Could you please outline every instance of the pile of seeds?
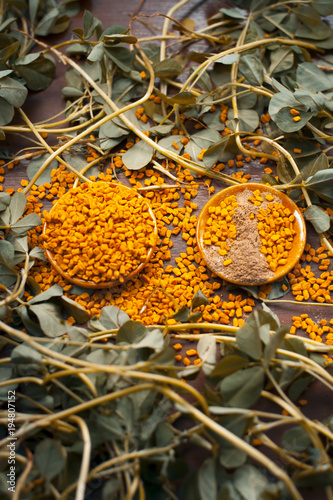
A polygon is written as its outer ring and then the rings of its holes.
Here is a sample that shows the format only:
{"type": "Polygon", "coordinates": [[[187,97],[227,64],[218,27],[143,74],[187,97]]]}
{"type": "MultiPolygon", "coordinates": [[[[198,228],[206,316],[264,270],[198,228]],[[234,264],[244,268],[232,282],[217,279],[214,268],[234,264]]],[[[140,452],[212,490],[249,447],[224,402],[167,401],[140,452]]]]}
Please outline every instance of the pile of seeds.
{"type": "Polygon", "coordinates": [[[58,201],[50,213],[44,212],[44,217],[47,224],[42,239],[44,243],[44,248],[51,252],[57,265],[70,277],[91,281],[97,284],[117,280],[122,283],[126,277],[135,271],[146,260],[149,249],[155,245],[156,238],[154,233],[155,225],[145,200],[134,192],[120,185],[111,185],[105,182],[85,183],[72,190],[58,201]]]}

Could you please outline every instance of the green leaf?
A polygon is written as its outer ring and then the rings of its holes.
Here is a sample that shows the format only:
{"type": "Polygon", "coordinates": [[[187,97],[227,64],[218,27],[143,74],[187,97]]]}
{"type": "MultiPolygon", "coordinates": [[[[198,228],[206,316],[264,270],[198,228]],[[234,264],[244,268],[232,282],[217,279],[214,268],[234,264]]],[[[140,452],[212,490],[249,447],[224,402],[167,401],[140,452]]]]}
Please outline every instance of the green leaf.
{"type": "Polygon", "coordinates": [[[63,295],[62,294],[61,299],[62,303],[67,313],[75,319],[77,323],[82,324],[88,321],[90,317],[90,315],[88,311],[83,307],[79,304],[73,300],[63,295]]]}
{"type": "Polygon", "coordinates": [[[105,52],[104,49],[104,44],[102,43],[97,43],[99,44],[95,45],[87,58],[87,60],[92,62],[101,61],[103,60],[105,52]]]}
{"type": "Polygon", "coordinates": [[[203,161],[205,165],[205,166],[208,170],[212,168],[213,165],[217,162],[221,155],[224,151],[227,145],[229,140],[229,136],[227,136],[222,138],[222,139],[212,146],[211,146],[207,149],[203,155],[203,161]]]}
{"type": "Polygon", "coordinates": [[[243,55],[240,60],[238,69],[243,76],[247,79],[250,84],[255,85],[261,85],[263,81],[264,77],[264,69],[262,64],[260,60],[256,56],[247,54],[249,55],[243,55]]]}
{"type": "Polygon", "coordinates": [[[328,214],[324,210],[319,207],[315,205],[310,205],[312,206],[307,207],[303,214],[306,220],[310,222],[318,233],[322,233],[326,231],[330,228],[330,218],[328,214]]]}
{"type": "MultiPolygon", "coordinates": [[[[238,110],[239,120],[239,125],[240,131],[251,132],[252,132],[258,127],[259,123],[259,118],[258,114],[255,110],[251,109],[240,109],[238,110]]],[[[228,112],[228,117],[231,121],[234,117],[234,113],[232,109],[231,108],[228,112]]]]}
{"type": "Polygon", "coordinates": [[[294,54],[293,50],[286,48],[279,48],[272,51],[270,58],[271,58],[271,63],[269,69],[269,74],[273,74],[288,70],[293,66],[294,62],[294,54]]]}
{"type": "Polygon", "coordinates": [[[48,55],[43,55],[41,52],[36,54],[31,54],[19,59],[15,63],[15,68],[17,72],[25,81],[28,88],[34,91],[38,91],[46,89],[52,82],[54,80],[56,68],[55,63],[52,57],[48,55]]]}
{"type": "Polygon", "coordinates": [[[264,361],[267,366],[274,355],[276,351],[280,346],[284,339],[286,334],[289,332],[289,327],[279,327],[274,334],[270,336],[270,340],[269,341],[266,345],[264,349],[264,361]]]}
{"type": "MultiPolygon", "coordinates": [[[[206,72],[204,72],[197,81],[195,85],[202,89],[206,92],[208,92],[208,93],[212,91],[212,85],[210,77],[208,73],[206,72]]],[[[195,67],[191,67],[190,74],[192,74],[195,69],[195,67]]]]}
{"type": "Polygon", "coordinates": [[[191,311],[202,305],[209,305],[210,303],[209,299],[207,298],[201,290],[198,290],[194,296],[191,303],[191,311]]]}
{"type": "Polygon", "coordinates": [[[10,204],[10,220],[11,224],[13,224],[17,222],[22,216],[24,212],[26,205],[27,202],[26,197],[22,192],[17,192],[12,196],[10,204]]]}
{"type": "Polygon", "coordinates": [[[188,320],[190,310],[185,306],[183,306],[171,317],[177,321],[182,322],[187,322],[188,320]]]}
{"type": "Polygon", "coordinates": [[[244,451],[234,446],[229,442],[225,441],[221,447],[220,456],[219,455],[220,462],[224,467],[229,469],[234,468],[240,467],[246,461],[247,455],[244,451]]]}
{"type": "Polygon", "coordinates": [[[9,287],[13,285],[16,281],[19,274],[18,272],[7,267],[6,265],[0,264],[0,280],[1,284],[7,287],[9,287]]]}
{"type": "Polygon", "coordinates": [[[36,21],[38,9],[40,1],[38,0],[33,0],[29,2],[29,15],[31,23],[34,25],[36,21]]]}
{"type": "Polygon", "coordinates": [[[113,479],[109,479],[104,485],[103,487],[102,500],[116,500],[118,495],[118,493],[121,487],[120,481],[118,479],[114,478],[113,479]]]}
{"type": "Polygon", "coordinates": [[[254,359],[259,360],[262,355],[262,347],[257,326],[254,322],[246,322],[242,327],[238,329],[236,333],[236,337],[237,345],[240,350],[254,359]]]}
{"type": "Polygon", "coordinates": [[[50,481],[56,477],[63,469],[65,465],[65,450],[62,446],[59,441],[55,439],[46,438],[37,444],[34,455],[34,463],[39,470],[41,474],[45,477],[50,481]]]}
{"type": "Polygon", "coordinates": [[[322,70],[321,70],[313,63],[305,62],[297,65],[296,76],[296,80],[298,85],[307,89],[313,92],[318,92],[331,89],[332,87],[332,83],[322,70]]]}
{"type": "Polygon", "coordinates": [[[11,198],[11,197],[8,193],[4,192],[1,192],[0,195],[0,212],[6,209],[6,207],[10,204],[11,198]]]}
{"type": "Polygon", "coordinates": [[[127,48],[123,47],[108,47],[104,46],[105,53],[120,69],[126,73],[130,72],[132,68],[132,57],[131,52],[127,48]]]}
{"type": "MultiPolygon", "coordinates": [[[[292,137],[287,139],[284,144],[284,148],[295,158],[302,158],[310,156],[319,154],[321,151],[319,147],[312,142],[307,140],[296,137],[292,137]],[[294,149],[300,150],[300,152],[295,153],[294,149]]],[[[327,159],[326,155],[322,155],[326,158],[327,159]]]]}
{"type": "Polygon", "coordinates": [[[13,349],[11,353],[11,359],[13,363],[20,364],[42,364],[42,355],[38,351],[27,344],[23,343],[13,349]]]}
{"type": "Polygon", "coordinates": [[[143,337],[136,340],[133,343],[136,349],[144,348],[148,348],[152,349],[157,352],[162,351],[165,346],[163,335],[161,331],[157,328],[150,328],[144,333],[143,337]]]}
{"type": "Polygon", "coordinates": [[[333,13],[333,6],[331,0],[312,0],[312,6],[318,11],[320,15],[325,16],[332,15],[333,13]]]}
{"type": "Polygon", "coordinates": [[[56,23],[59,14],[59,10],[55,7],[50,10],[48,10],[43,18],[37,23],[35,34],[41,36],[46,36],[52,32],[52,29],[56,23]]]}
{"type": "Polygon", "coordinates": [[[301,89],[294,92],[294,97],[311,111],[319,112],[326,106],[330,107],[330,102],[322,92],[316,93],[310,92],[306,90],[301,89]]]}
{"type": "Polygon", "coordinates": [[[20,234],[26,232],[31,229],[41,224],[41,219],[38,213],[31,213],[29,214],[13,224],[12,224],[11,228],[13,232],[20,234]]]}
{"type": "Polygon", "coordinates": [[[239,19],[246,19],[246,18],[243,12],[242,12],[236,8],[222,8],[218,10],[229,17],[239,19]]]}
{"type": "Polygon", "coordinates": [[[333,482],[333,474],[331,469],[316,469],[312,468],[305,471],[300,472],[296,472],[293,478],[297,487],[314,488],[316,487],[323,488],[326,486],[331,486],[332,488],[333,482]]]}
{"type": "Polygon", "coordinates": [[[192,135],[186,147],[186,152],[190,154],[191,158],[196,161],[199,161],[198,156],[203,149],[208,149],[215,144],[220,141],[220,135],[218,131],[214,130],[204,129],[197,133],[192,135]]]}
{"type": "Polygon", "coordinates": [[[60,13],[65,13],[68,17],[73,17],[79,14],[81,9],[80,2],[80,0],[65,0],[60,3],[59,8],[60,6],[60,13]]]}
{"type": "MultiPolygon", "coordinates": [[[[37,316],[40,326],[45,335],[52,338],[57,337],[63,335],[67,332],[67,325],[62,316],[61,311],[59,306],[50,302],[46,302],[42,304],[31,305],[29,309],[32,312],[37,316]]],[[[35,296],[29,303],[31,304],[32,301],[39,296],[35,296]]]]}
{"type": "Polygon", "coordinates": [[[268,295],[267,294],[267,299],[272,300],[280,298],[287,294],[290,290],[290,284],[288,279],[286,275],[282,278],[284,279],[271,283],[272,288],[268,295]],[[284,284],[287,288],[283,291],[282,287],[284,284]]]}
{"type": "Polygon", "coordinates": [[[13,266],[14,254],[14,248],[12,244],[8,241],[4,240],[0,240],[0,262],[5,265],[11,267],[13,266]]]}
{"type": "MultiPolygon", "coordinates": [[[[292,93],[280,84],[279,83],[279,88],[283,88],[283,91],[277,93],[272,96],[269,103],[268,112],[274,121],[276,116],[281,109],[286,108],[292,108],[296,109],[301,112],[306,111],[307,107],[303,106],[302,103],[297,100],[292,93]]],[[[272,79],[274,82],[274,86],[276,86],[276,80],[272,79]]]]}
{"type": "Polygon", "coordinates": [[[43,249],[37,246],[36,245],[29,253],[29,257],[31,258],[38,259],[46,261],[47,260],[43,249]]]}
{"type": "MultiPolygon", "coordinates": [[[[165,137],[159,140],[158,142],[159,146],[163,147],[165,149],[174,153],[180,154],[183,147],[183,145],[181,141],[184,139],[184,135],[170,135],[172,136],[165,137]],[[178,148],[178,151],[175,147],[174,149],[173,143],[177,144],[178,148]]],[[[160,159],[164,158],[163,154],[157,151],[156,156],[160,159]]]]}
{"type": "Polygon", "coordinates": [[[52,298],[54,298],[59,297],[63,295],[63,289],[59,285],[55,284],[47,290],[46,291],[31,299],[29,302],[30,305],[48,301],[52,298]]]}
{"type": "Polygon", "coordinates": [[[200,468],[198,475],[198,482],[199,492],[201,500],[216,500],[217,496],[217,484],[216,469],[215,464],[213,458],[208,458],[203,464],[200,468]]]}
{"type": "Polygon", "coordinates": [[[245,497],[241,497],[237,492],[233,484],[230,480],[228,480],[223,482],[222,486],[219,492],[219,499],[217,500],[243,500],[244,498],[245,497]]]}
{"type": "Polygon", "coordinates": [[[233,64],[237,62],[239,59],[239,55],[237,54],[231,54],[223,56],[215,61],[217,63],[221,63],[227,65],[233,64]]]}
{"type": "Polygon", "coordinates": [[[229,406],[241,407],[242,408],[247,408],[254,404],[260,396],[264,386],[265,374],[263,368],[259,366],[254,366],[243,370],[239,370],[232,374],[224,378],[220,384],[220,391],[222,396],[229,406]]]}
{"type": "Polygon", "coordinates": [[[27,279],[27,286],[30,291],[31,294],[34,295],[41,293],[41,288],[39,284],[30,276],[28,276],[27,279]]]}
{"type": "Polygon", "coordinates": [[[9,226],[10,224],[10,208],[8,207],[3,211],[1,212],[0,217],[0,224],[3,226],[9,226]]]}
{"type": "Polygon", "coordinates": [[[317,156],[309,161],[305,166],[301,168],[302,178],[306,179],[313,175],[317,172],[321,170],[325,170],[330,167],[329,166],[328,159],[326,155],[327,154],[322,153],[318,156],[317,156]]]}
{"type": "Polygon", "coordinates": [[[269,484],[267,479],[254,465],[246,464],[236,470],[234,474],[233,483],[237,491],[247,500],[259,500],[264,492],[266,488],[269,484]]]}
{"type": "Polygon", "coordinates": [[[245,358],[239,355],[230,355],[226,356],[218,362],[213,370],[210,375],[211,378],[216,378],[220,379],[225,377],[229,375],[248,366],[249,361],[245,358]]]}
{"type": "Polygon", "coordinates": [[[1,97],[0,98],[0,126],[2,126],[6,125],[11,122],[14,116],[15,112],[14,107],[1,97]]]}
{"type": "Polygon", "coordinates": [[[24,254],[28,253],[28,244],[27,235],[20,236],[9,233],[7,236],[7,240],[13,245],[15,252],[15,253],[19,253],[24,254]]]}
{"type": "Polygon", "coordinates": [[[108,330],[117,329],[125,323],[130,320],[130,318],[125,311],[122,310],[115,306],[106,306],[102,308],[101,313],[99,319],[100,323],[108,330]]]}
{"type": "MultiPolygon", "coordinates": [[[[312,375],[308,375],[303,372],[295,381],[295,372],[292,372],[289,380],[286,385],[291,382],[288,388],[288,397],[293,401],[297,401],[307,388],[313,383],[313,379],[312,375]]],[[[280,380],[280,386],[283,386],[284,380],[280,380]]]]}
{"type": "Polygon", "coordinates": [[[138,170],[142,168],[148,164],[151,160],[153,156],[154,150],[151,146],[141,139],[140,141],[134,144],[130,149],[126,151],[126,153],[122,155],[122,160],[125,166],[130,170],[138,170]]]}
{"type": "Polygon", "coordinates": [[[290,107],[285,107],[280,109],[280,111],[274,116],[274,120],[277,126],[283,131],[289,133],[295,132],[303,128],[313,116],[313,112],[302,112],[298,115],[301,119],[298,121],[294,121],[293,116],[290,112],[290,107]]]}
{"type": "Polygon", "coordinates": [[[217,111],[204,113],[202,116],[202,121],[211,129],[221,131],[225,129],[225,124],[221,122],[220,118],[221,112],[219,109],[215,110],[217,111]]]}
{"type": "Polygon", "coordinates": [[[125,343],[130,344],[137,342],[145,333],[147,329],[142,323],[135,321],[129,320],[122,325],[119,330],[116,339],[117,344],[121,343],[125,343]]]}
{"type": "Polygon", "coordinates": [[[174,128],[174,124],[172,123],[168,124],[158,125],[150,128],[149,131],[151,134],[159,136],[164,136],[170,133],[173,128],[174,128]]]}
{"type": "Polygon", "coordinates": [[[321,170],[317,172],[311,177],[306,180],[306,186],[310,189],[314,191],[322,197],[327,200],[333,202],[333,193],[332,189],[333,183],[333,169],[327,169],[325,170],[321,170]]]}
{"type": "MultiPolygon", "coordinates": [[[[285,338],[281,347],[283,349],[300,354],[303,356],[307,357],[308,355],[307,350],[305,346],[303,341],[298,338],[285,338]]],[[[283,356],[284,359],[291,359],[287,356],[283,356]]]]}
{"type": "Polygon", "coordinates": [[[285,431],[282,436],[281,441],[281,445],[287,450],[293,452],[299,453],[306,450],[311,444],[311,440],[306,430],[299,426],[298,427],[294,427],[285,431]]]}
{"type": "Polygon", "coordinates": [[[65,99],[76,99],[82,97],[84,93],[82,90],[77,89],[73,87],[72,87],[67,86],[62,88],[62,94],[65,99]]]}
{"type": "MultiPolygon", "coordinates": [[[[49,154],[45,153],[31,160],[27,168],[27,176],[30,181],[38,171],[45,161],[49,156],[49,154]]],[[[52,170],[57,168],[58,164],[57,160],[52,160],[52,162],[48,165],[44,171],[36,181],[36,185],[42,185],[46,182],[51,182],[51,174],[52,170]]]]}
{"type": "Polygon", "coordinates": [[[154,73],[155,71],[155,76],[161,78],[169,77],[173,77],[178,75],[182,73],[183,69],[179,62],[173,59],[166,59],[164,60],[154,64],[153,67],[154,73]]]}
{"type": "Polygon", "coordinates": [[[310,6],[304,5],[300,7],[291,9],[298,19],[299,19],[305,24],[313,27],[317,26],[321,19],[319,14],[317,10],[316,10],[310,6]]]}
{"type": "Polygon", "coordinates": [[[100,37],[103,31],[103,29],[101,21],[96,18],[87,10],[85,10],[83,18],[84,33],[84,37],[85,39],[89,39],[94,34],[96,35],[96,39],[100,37]]]}

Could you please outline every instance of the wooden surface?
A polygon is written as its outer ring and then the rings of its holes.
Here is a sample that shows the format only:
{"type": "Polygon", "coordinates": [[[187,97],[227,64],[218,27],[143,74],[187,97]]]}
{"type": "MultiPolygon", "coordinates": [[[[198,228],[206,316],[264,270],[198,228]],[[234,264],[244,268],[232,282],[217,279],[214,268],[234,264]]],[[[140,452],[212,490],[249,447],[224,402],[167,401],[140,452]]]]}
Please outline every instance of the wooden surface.
{"type": "MultiPolygon", "coordinates": [[[[104,0],[87,1],[82,2],[83,7],[90,10],[95,17],[101,19],[105,28],[113,24],[128,26],[132,13],[137,10],[137,15],[147,14],[151,18],[141,17],[157,26],[161,26],[164,18],[155,15],[161,8],[165,14],[175,2],[171,0],[167,0],[163,3],[156,0],[148,0],[137,3],[130,0],[119,2],[104,0]]],[[[47,90],[42,92],[30,92],[27,100],[23,107],[32,122],[42,121],[52,115],[62,111],[65,103],[60,91],[65,84],[65,72],[67,68],[58,62],[55,80],[47,90]]],[[[188,17],[194,20],[198,28],[206,25],[206,20],[226,3],[222,1],[214,0],[201,1],[189,0],[188,4],[179,9],[175,15],[180,21],[188,17]]],[[[284,304],[271,305],[271,308],[279,315],[282,325],[290,325],[292,317],[296,314],[309,313],[312,318],[317,321],[324,318],[328,319],[332,317],[331,309],[318,306],[309,308],[306,303],[300,305],[284,304]]],[[[18,188],[21,178],[26,178],[25,169],[27,164],[24,160],[12,170],[7,170],[5,177],[4,188],[13,187],[18,188]]],[[[8,134],[2,146],[14,153],[20,149],[29,145],[28,139],[8,134]]],[[[244,171],[251,174],[251,182],[260,182],[263,172],[263,166],[257,159],[248,164],[244,164],[244,171]]],[[[133,21],[132,25],[134,34],[138,37],[151,35],[150,30],[138,21],[133,21]]],[[[195,200],[198,205],[198,213],[208,199],[209,195],[206,189],[200,189],[195,200]]],[[[172,250],[173,258],[178,256],[186,247],[185,242],[178,237],[172,250]]],[[[71,34],[67,33],[47,38],[48,43],[56,44],[70,38],[71,34]]],[[[316,248],[320,243],[318,238],[312,229],[308,227],[308,241],[316,248]]],[[[82,27],[83,10],[77,17],[72,20],[71,28],[82,27]]],[[[226,186],[222,183],[213,181],[216,191],[226,186]]],[[[275,169],[274,162],[265,165],[275,169]]],[[[233,173],[235,169],[227,169],[226,173],[233,173]]],[[[292,299],[292,295],[288,294],[283,298],[292,299]]],[[[57,139],[50,137],[50,143],[57,139]]],[[[15,120],[20,123],[18,116],[15,120]]]]}
{"type": "MultiPolygon", "coordinates": [[[[85,9],[89,9],[95,17],[101,19],[105,28],[114,24],[119,24],[127,26],[134,12],[154,17],[141,18],[158,26],[162,26],[163,18],[154,15],[162,9],[164,14],[175,4],[174,0],[166,0],[162,2],[155,0],[149,0],[138,2],[131,0],[92,0],[81,2],[85,9]]],[[[40,121],[62,110],[64,106],[64,101],[61,96],[61,89],[65,84],[65,68],[58,62],[56,79],[48,89],[40,93],[30,92],[28,99],[23,108],[33,122],[40,121]]],[[[181,21],[185,18],[189,17],[195,21],[197,27],[202,27],[206,25],[206,20],[227,3],[216,0],[190,0],[187,5],[183,6],[174,16],[181,21]]],[[[296,314],[307,313],[316,321],[325,318],[329,320],[332,316],[331,309],[322,307],[310,307],[305,303],[301,305],[283,304],[271,305],[272,309],[279,317],[283,325],[290,325],[292,317],[296,314]]],[[[326,418],[332,411],[332,403],[331,394],[322,389],[318,392],[318,385],[314,383],[309,393],[309,399],[314,397],[314,404],[305,408],[304,413],[311,418],[326,418]]],[[[26,164],[22,163],[6,173],[4,187],[18,187],[21,177],[26,178],[25,171],[26,164]]],[[[260,181],[263,173],[263,165],[256,160],[245,166],[244,171],[252,175],[251,182],[260,181]]],[[[27,140],[13,136],[8,136],[3,147],[7,147],[12,153],[29,144],[27,140]]],[[[132,25],[134,34],[138,37],[151,35],[150,30],[138,21],[134,21],[132,25]]],[[[178,237],[172,250],[173,257],[177,257],[185,247],[185,242],[178,237]]],[[[198,204],[199,209],[204,205],[208,198],[207,190],[200,190],[195,200],[198,204]]],[[[67,33],[49,38],[51,44],[59,43],[71,36],[67,33]]],[[[315,248],[319,246],[319,240],[311,229],[308,235],[308,240],[315,248]]],[[[71,28],[82,27],[82,13],[71,22],[71,28]]],[[[214,182],[216,190],[222,189],[226,185],[214,182]]],[[[288,294],[285,298],[292,299],[292,295],[288,294]]],[[[269,164],[273,169],[274,165],[269,164]]]]}
{"type": "MultiPolygon", "coordinates": [[[[165,14],[176,3],[172,0],[166,0],[162,2],[155,0],[147,0],[139,2],[128,0],[119,2],[104,0],[84,0],[82,4],[83,8],[82,12],[71,21],[71,29],[81,27],[84,9],[89,9],[93,15],[102,21],[104,28],[114,24],[128,26],[133,12],[142,19],[161,27],[164,17],[155,15],[161,11],[165,14]]],[[[58,61],[57,67],[56,78],[47,90],[40,92],[30,92],[27,100],[22,108],[33,123],[41,121],[63,110],[65,103],[60,91],[65,85],[65,75],[66,67],[58,61]]],[[[226,1],[212,0],[191,0],[186,4],[175,13],[174,17],[181,21],[186,18],[190,18],[194,20],[198,28],[206,26],[206,20],[213,15],[223,6],[227,5],[226,1]]],[[[309,308],[305,303],[301,305],[277,304],[271,307],[279,316],[282,324],[290,326],[292,315],[309,312],[309,308]]],[[[6,172],[4,187],[19,187],[20,179],[26,177],[25,170],[27,164],[24,160],[13,169],[6,172]]],[[[15,153],[20,149],[29,145],[28,139],[8,134],[6,140],[2,142],[2,147],[8,148],[10,152],[15,153]]],[[[250,163],[243,166],[241,170],[251,174],[251,182],[260,182],[263,172],[263,166],[258,160],[254,160],[250,163]]],[[[330,319],[332,315],[329,308],[313,307],[309,313],[314,320],[319,320],[323,318],[330,319]]],[[[133,20],[132,25],[133,33],[138,37],[145,37],[153,34],[151,30],[138,21],[133,20]]],[[[198,205],[198,213],[208,199],[209,195],[206,189],[199,191],[195,200],[198,205]]],[[[66,33],[46,38],[50,44],[56,44],[71,38],[70,30],[66,33]]],[[[185,242],[178,237],[172,250],[173,257],[177,257],[186,247],[185,242]]],[[[308,234],[308,240],[314,248],[319,246],[319,239],[310,227],[308,234]]],[[[216,191],[226,187],[223,183],[213,181],[216,191]]],[[[57,139],[51,136],[48,140],[52,145],[57,139]]],[[[274,162],[266,165],[274,169],[274,162]]],[[[236,169],[228,169],[227,173],[233,173],[236,169]]],[[[285,298],[292,299],[292,294],[287,294],[285,298]]],[[[16,122],[20,124],[20,118],[16,117],[16,122]]]]}

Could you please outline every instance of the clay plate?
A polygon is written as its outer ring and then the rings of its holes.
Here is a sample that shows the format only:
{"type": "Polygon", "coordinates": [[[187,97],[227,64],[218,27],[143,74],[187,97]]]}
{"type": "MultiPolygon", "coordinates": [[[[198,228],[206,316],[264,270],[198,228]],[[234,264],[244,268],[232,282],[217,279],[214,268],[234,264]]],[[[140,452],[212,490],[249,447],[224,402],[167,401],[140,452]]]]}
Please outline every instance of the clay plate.
{"type": "Polygon", "coordinates": [[[281,278],[291,270],[299,260],[303,253],[306,241],[306,227],[304,219],[297,205],[285,194],[270,186],[257,183],[246,183],[228,187],[215,194],[206,204],[203,208],[199,216],[197,224],[197,243],[202,257],[210,269],[217,275],[225,280],[236,284],[253,286],[266,284],[277,280],[281,278]],[[277,198],[284,207],[288,208],[295,218],[294,224],[295,234],[292,248],[289,252],[287,265],[279,267],[275,275],[266,281],[251,282],[251,283],[235,281],[225,277],[221,270],[214,269],[214,263],[210,262],[205,252],[205,246],[203,242],[203,236],[209,215],[208,211],[210,206],[218,206],[226,198],[232,195],[236,195],[244,190],[265,192],[271,194],[277,198]]]}
{"type": "MultiPolygon", "coordinates": [[[[69,282],[84,288],[97,289],[107,288],[116,286],[124,283],[130,280],[141,272],[147,264],[151,258],[155,249],[152,245],[148,251],[146,259],[137,267],[135,271],[124,277],[123,283],[118,280],[111,281],[98,283],[98,284],[92,281],[75,278],[68,276],[58,265],[54,259],[54,254],[46,248],[44,251],[47,258],[51,264],[61,276],[69,282]]],[[[145,200],[151,219],[154,224],[154,233],[157,237],[157,225],[155,217],[151,208],[149,204],[145,200]]],[[[62,198],[70,196],[71,191],[76,188],[71,188],[65,195],[64,194],[62,198]]],[[[127,189],[132,192],[134,190],[122,184],[121,185],[122,188],[127,189]]],[[[43,235],[45,232],[47,227],[47,223],[44,223],[43,230],[43,235]]],[[[114,183],[107,183],[112,186],[116,186],[120,184],[114,183]]],[[[137,197],[142,198],[142,196],[138,193],[136,193],[137,197]]],[[[51,208],[50,213],[51,213],[56,204],[51,208]]]]}

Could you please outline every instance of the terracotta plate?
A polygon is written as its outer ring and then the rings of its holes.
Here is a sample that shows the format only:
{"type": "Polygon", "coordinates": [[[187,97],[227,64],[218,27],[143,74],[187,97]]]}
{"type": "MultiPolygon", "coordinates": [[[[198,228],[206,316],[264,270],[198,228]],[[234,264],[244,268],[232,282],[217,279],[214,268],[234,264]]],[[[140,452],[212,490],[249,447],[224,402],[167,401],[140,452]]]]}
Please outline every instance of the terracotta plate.
{"type": "MultiPolygon", "coordinates": [[[[151,245],[147,253],[146,259],[131,273],[124,277],[124,281],[122,283],[118,280],[96,283],[92,281],[75,278],[69,276],[59,267],[54,258],[54,253],[45,248],[45,254],[48,259],[52,265],[61,276],[71,283],[86,288],[97,289],[113,287],[128,281],[140,273],[148,263],[152,256],[155,248],[151,245]]],[[[151,208],[149,204],[145,201],[149,211],[150,217],[154,224],[154,233],[157,237],[157,225],[155,217],[151,208]]],[[[63,195],[62,199],[65,197],[69,197],[72,190],[77,188],[72,188],[64,195],[63,195]]],[[[121,185],[122,188],[127,189],[132,192],[134,190],[122,184],[121,185]]],[[[45,233],[47,226],[46,222],[43,227],[43,233],[45,233]]],[[[113,186],[117,186],[121,184],[114,183],[107,183],[113,186]]],[[[138,198],[143,198],[138,192],[136,194],[138,198]]],[[[52,208],[49,213],[51,213],[56,204],[52,208]]]]}
{"type": "MultiPolygon", "coordinates": [[[[244,285],[262,285],[280,279],[291,270],[299,260],[304,250],[306,239],[306,228],[304,219],[299,209],[293,201],[285,194],[270,186],[257,183],[247,183],[233,186],[224,189],[217,193],[206,203],[199,216],[197,226],[197,241],[200,252],[208,267],[216,274],[227,281],[237,284],[244,285]],[[226,277],[220,265],[217,266],[209,257],[206,250],[208,247],[204,244],[203,237],[207,221],[209,217],[209,207],[215,206],[219,206],[224,199],[232,195],[237,195],[245,190],[253,191],[258,190],[261,192],[270,193],[293,214],[295,218],[294,223],[294,228],[296,232],[293,242],[293,246],[289,252],[287,264],[283,266],[279,266],[273,277],[264,281],[260,280],[260,275],[257,282],[235,281],[226,277]]],[[[220,261],[224,261],[223,256],[220,261]]],[[[244,252],[247,250],[244,247],[244,252]]]]}

